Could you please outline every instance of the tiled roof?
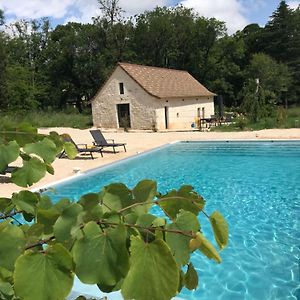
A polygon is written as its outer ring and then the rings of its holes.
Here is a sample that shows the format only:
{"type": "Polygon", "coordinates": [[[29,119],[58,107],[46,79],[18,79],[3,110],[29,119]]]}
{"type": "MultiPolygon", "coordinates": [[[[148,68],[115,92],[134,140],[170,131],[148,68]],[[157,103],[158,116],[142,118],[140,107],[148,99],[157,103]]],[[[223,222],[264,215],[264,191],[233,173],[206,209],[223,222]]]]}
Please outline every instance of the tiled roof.
{"type": "Polygon", "coordinates": [[[152,95],[158,98],[166,98],[189,97],[207,96],[211,96],[216,95],[207,89],[192,76],[186,71],[140,65],[125,63],[119,63],[118,65],[132,78],[147,92],[152,95]]]}

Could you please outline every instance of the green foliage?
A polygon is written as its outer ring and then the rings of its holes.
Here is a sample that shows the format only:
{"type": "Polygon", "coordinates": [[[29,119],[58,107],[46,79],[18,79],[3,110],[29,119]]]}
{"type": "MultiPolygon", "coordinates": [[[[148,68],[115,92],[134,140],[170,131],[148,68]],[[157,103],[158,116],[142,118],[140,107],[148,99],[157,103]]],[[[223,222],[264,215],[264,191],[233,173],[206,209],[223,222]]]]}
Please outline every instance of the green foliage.
{"type": "MultiPolygon", "coordinates": [[[[0,198],[0,296],[5,299],[34,299],[45,300],[64,299],[72,289],[74,274],[84,283],[95,284],[103,291],[108,292],[120,290],[125,299],[150,300],[172,299],[185,285],[188,289],[196,289],[198,282],[198,275],[190,261],[190,256],[193,251],[198,251],[219,263],[221,258],[217,250],[201,230],[198,216],[203,213],[208,218],[215,236],[215,241],[222,250],[226,246],[228,239],[228,227],[226,221],[219,212],[213,212],[209,218],[204,211],[205,201],[192,187],[187,185],[163,194],[158,192],[156,182],[146,179],[139,182],[132,189],[121,183],[116,183],[105,186],[100,192],[84,195],[75,203],[63,198],[54,204],[47,196],[25,190],[18,193],[14,193],[11,198],[0,198]],[[152,214],[152,208],[158,206],[166,214],[159,217],[152,214]],[[186,266],[187,270],[184,275],[182,268],[186,266]]],[[[14,158],[19,154],[23,160],[23,166],[13,174],[12,180],[24,186],[33,183],[46,172],[45,166],[51,166],[55,153],[59,153],[65,146],[57,134],[53,133],[47,136],[37,134],[34,127],[22,125],[27,131],[21,131],[17,128],[1,132],[0,138],[2,151],[4,154],[9,146],[14,158]],[[18,138],[22,144],[22,148],[17,142],[18,138]],[[43,166],[43,174],[39,170],[43,166]]],[[[6,157],[5,164],[13,158],[6,157]]]]}
{"type": "Polygon", "coordinates": [[[73,283],[73,275],[72,271],[73,267],[72,257],[65,247],[57,243],[57,244],[49,246],[45,251],[38,252],[33,250],[27,250],[23,255],[19,257],[15,265],[14,280],[14,287],[16,295],[22,299],[26,300],[37,299],[65,299],[71,290],[73,283]]]}
{"type": "Polygon", "coordinates": [[[254,80],[249,80],[241,92],[241,97],[243,97],[242,104],[242,109],[243,111],[252,122],[256,122],[267,116],[269,111],[268,111],[266,102],[265,93],[264,89],[260,86],[257,85],[254,80]]]}
{"type": "Polygon", "coordinates": [[[131,239],[130,251],[131,255],[130,268],[122,286],[121,291],[125,299],[146,299],[144,300],[159,299],[166,300],[171,298],[176,295],[179,283],[179,271],[176,263],[168,245],[161,239],[157,239],[150,243],[141,239],[139,236],[133,237],[131,239]]]}
{"type": "Polygon", "coordinates": [[[90,114],[80,114],[76,112],[72,111],[71,112],[65,111],[53,111],[31,111],[23,112],[25,111],[7,112],[0,112],[0,116],[2,123],[0,126],[0,130],[4,123],[12,127],[16,127],[22,123],[29,123],[36,127],[40,128],[47,127],[68,127],[84,129],[90,127],[92,124],[92,118],[90,114]]]}
{"type": "MultiPolygon", "coordinates": [[[[239,94],[245,83],[254,78],[260,77],[267,103],[270,99],[282,105],[284,97],[283,93],[287,94],[290,103],[299,103],[300,95],[300,10],[291,8],[282,0],[266,25],[262,28],[257,24],[249,24],[241,31],[229,36],[224,23],[214,18],[205,18],[200,16],[193,10],[182,6],[170,7],[157,7],[151,11],[146,11],[127,20],[121,17],[122,10],[118,0],[98,0],[99,8],[105,13],[100,17],[96,17],[93,24],[82,24],[73,22],[51,29],[49,20],[20,20],[9,26],[12,34],[9,36],[0,30],[0,110],[8,111],[21,110],[29,111],[33,109],[44,110],[50,108],[54,110],[66,109],[71,105],[76,105],[76,111],[82,112],[88,107],[91,100],[113,70],[117,62],[122,61],[187,70],[204,85],[217,94],[222,95],[226,106],[239,107],[242,99],[239,94]]],[[[89,117],[66,118],[52,115],[48,118],[31,118],[39,126],[60,126],[85,127],[92,122],[89,117]]],[[[4,21],[0,14],[0,25],[4,21]]]]}

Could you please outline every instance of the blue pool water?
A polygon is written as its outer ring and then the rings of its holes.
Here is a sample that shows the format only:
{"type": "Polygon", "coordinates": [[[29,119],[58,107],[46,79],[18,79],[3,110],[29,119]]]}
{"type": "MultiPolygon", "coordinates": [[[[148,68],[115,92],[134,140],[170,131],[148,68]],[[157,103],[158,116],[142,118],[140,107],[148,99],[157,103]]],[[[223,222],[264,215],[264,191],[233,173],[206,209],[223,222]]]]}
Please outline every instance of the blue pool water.
{"type": "MultiPolygon", "coordinates": [[[[90,172],[88,176],[83,176],[55,187],[55,192],[52,196],[54,200],[64,197],[78,199],[82,194],[99,191],[104,185],[114,182],[123,182],[132,188],[140,179],[147,178],[157,180],[159,191],[165,192],[173,188],[177,188],[184,184],[191,184],[207,200],[206,211],[210,213],[217,209],[228,219],[230,236],[229,245],[221,254],[223,262],[219,265],[205,258],[199,253],[193,253],[192,260],[199,274],[199,288],[194,291],[183,290],[179,296],[184,299],[221,300],[249,299],[253,300],[278,299],[300,299],[300,142],[183,142],[171,145],[157,151],[131,159],[104,169],[90,172]]],[[[205,234],[212,240],[211,230],[205,218],[201,216],[200,221],[205,234]]]]}

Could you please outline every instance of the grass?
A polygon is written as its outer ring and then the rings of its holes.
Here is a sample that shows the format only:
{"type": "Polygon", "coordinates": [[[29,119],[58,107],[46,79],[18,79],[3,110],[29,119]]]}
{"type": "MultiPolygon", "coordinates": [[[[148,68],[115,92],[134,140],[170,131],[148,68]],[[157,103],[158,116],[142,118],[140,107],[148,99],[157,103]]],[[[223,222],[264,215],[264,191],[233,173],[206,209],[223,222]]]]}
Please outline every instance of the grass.
{"type": "Polygon", "coordinates": [[[30,111],[22,112],[1,112],[0,115],[1,123],[10,126],[16,126],[19,124],[24,122],[29,123],[35,127],[39,128],[44,127],[69,127],[83,129],[88,128],[92,126],[92,117],[91,113],[80,114],[76,112],[72,111],[30,111]]]}
{"type": "Polygon", "coordinates": [[[234,119],[234,123],[227,125],[218,126],[210,129],[212,131],[216,131],[227,132],[234,131],[253,130],[257,130],[277,128],[300,128],[300,107],[292,107],[287,110],[279,109],[273,113],[270,117],[265,118],[255,123],[251,122],[245,118],[238,118],[234,119]]]}

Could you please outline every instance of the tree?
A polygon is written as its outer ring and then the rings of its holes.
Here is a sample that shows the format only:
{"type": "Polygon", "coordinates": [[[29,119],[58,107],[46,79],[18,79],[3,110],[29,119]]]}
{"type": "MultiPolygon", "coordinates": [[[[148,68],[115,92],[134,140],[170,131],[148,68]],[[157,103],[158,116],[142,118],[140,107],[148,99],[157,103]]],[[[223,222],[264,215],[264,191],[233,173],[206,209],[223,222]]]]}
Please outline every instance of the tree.
{"type": "Polygon", "coordinates": [[[241,93],[240,97],[242,97],[242,102],[241,109],[250,120],[251,121],[256,123],[257,122],[262,119],[266,117],[270,111],[268,111],[266,103],[265,94],[265,92],[261,86],[259,86],[259,83],[252,79],[249,79],[248,81],[242,90],[241,93]]]}
{"type": "MultiPolygon", "coordinates": [[[[157,190],[156,182],[147,179],[140,181],[132,190],[120,182],[103,187],[101,192],[84,195],[76,202],[72,202],[68,199],[62,199],[55,204],[46,195],[25,190],[13,194],[11,198],[0,198],[0,297],[6,299],[35,299],[44,300],[65,299],[72,287],[75,273],[82,282],[89,284],[97,284],[102,291],[108,292],[120,290],[125,299],[150,300],[171,299],[184,286],[190,290],[198,286],[198,277],[190,258],[190,252],[199,251],[208,258],[220,263],[221,259],[219,253],[201,230],[197,217],[201,212],[208,218],[217,244],[220,250],[227,246],[228,238],[228,226],[222,215],[216,211],[209,216],[204,212],[205,200],[190,186],[186,185],[161,195],[157,190]],[[159,206],[164,213],[164,217],[153,216],[150,211],[153,206],[159,206]],[[182,271],[182,266],[187,266],[186,272],[182,271]]],[[[36,129],[24,124],[18,128],[4,128],[0,133],[0,173],[20,156],[24,165],[12,172],[12,182],[25,187],[41,179],[46,172],[53,173],[52,163],[59,152],[64,149],[71,157],[75,157],[74,146],[69,143],[63,143],[58,134],[53,132],[48,135],[38,135],[36,129]]]]}
{"type": "Polygon", "coordinates": [[[60,25],[52,32],[47,50],[47,54],[49,59],[48,66],[48,70],[52,88],[53,98],[53,105],[59,108],[65,108],[68,101],[72,101],[81,113],[83,109],[83,103],[87,103],[96,92],[100,84],[105,80],[105,59],[103,51],[105,49],[103,43],[105,40],[104,33],[99,32],[99,27],[89,24],[69,23],[66,25],[60,25]]]}
{"type": "Polygon", "coordinates": [[[267,103],[276,103],[283,104],[283,97],[282,93],[290,88],[291,82],[291,78],[289,70],[287,66],[282,63],[278,63],[268,55],[262,53],[258,53],[253,55],[249,65],[246,70],[246,78],[253,78],[251,79],[259,78],[260,86],[264,89],[267,103]]]}
{"type": "Polygon", "coordinates": [[[122,18],[122,13],[124,12],[120,6],[119,5],[119,0],[97,0],[99,4],[100,8],[101,12],[102,11],[104,18],[106,18],[111,26],[117,21],[120,22],[122,18]]]}
{"type": "MultiPolygon", "coordinates": [[[[44,108],[49,102],[49,81],[46,73],[48,60],[45,51],[48,45],[50,26],[48,19],[43,19],[41,20],[35,20],[27,21],[23,20],[13,23],[10,28],[13,33],[12,37],[8,39],[7,46],[8,76],[10,76],[10,82],[6,83],[13,88],[13,89],[8,89],[7,101],[10,109],[13,109],[13,103],[17,104],[19,103],[27,109],[44,108]],[[24,99],[24,106],[22,103],[22,98],[24,94],[29,96],[24,99]],[[18,81],[21,85],[20,90],[14,81],[18,81]],[[17,87],[21,93],[15,92],[14,87],[17,87]],[[21,71],[20,76],[19,77],[17,69],[21,71]],[[32,99],[27,102],[28,97],[32,99]],[[29,106],[31,102],[33,106],[29,106]]],[[[20,107],[18,104],[16,108],[20,107]]]]}
{"type": "Polygon", "coordinates": [[[294,83],[293,88],[289,92],[291,95],[293,101],[299,103],[300,95],[300,75],[299,71],[300,57],[300,26],[299,22],[300,16],[299,8],[294,11],[287,5],[285,1],[281,1],[276,11],[272,15],[271,19],[266,25],[264,33],[264,51],[278,61],[287,64],[292,74],[294,83]]]}
{"type": "MultiPolygon", "coordinates": [[[[5,50],[6,42],[6,37],[4,33],[0,28],[0,110],[5,106],[6,98],[6,48],[5,50]]],[[[4,24],[4,15],[2,10],[0,10],[0,26],[4,24]]]]}
{"type": "Polygon", "coordinates": [[[0,8],[0,25],[1,27],[4,23],[4,13],[0,8]]]}

